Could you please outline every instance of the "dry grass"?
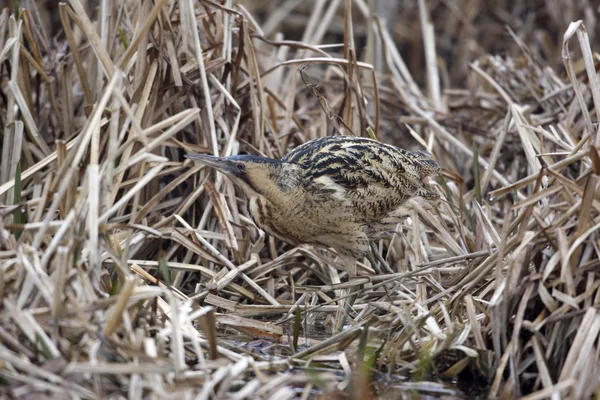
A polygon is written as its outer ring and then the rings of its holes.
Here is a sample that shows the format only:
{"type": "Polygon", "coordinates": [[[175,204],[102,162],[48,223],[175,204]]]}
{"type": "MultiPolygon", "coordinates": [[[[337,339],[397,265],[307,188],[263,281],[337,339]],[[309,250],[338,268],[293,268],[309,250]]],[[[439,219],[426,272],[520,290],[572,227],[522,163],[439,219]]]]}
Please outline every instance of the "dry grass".
{"type": "Polygon", "coordinates": [[[18,15],[5,8],[0,14],[0,394],[9,397],[51,396],[89,398],[110,396],[228,398],[397,397],[423,393],[458,396],[465,387],[490,397],[587,398],[600,396],[600,240],[600,132],[600,88],[596,71],[600,58],[593,47],[598,11],[588,2],[496,2],[491,7],[473,1],[395,2],[361,0],[253,2],[208,0],[98,1],[71,0],[66,4],[20,0],[18,15]],[[396,273],[376,276],[367,261],[359,263],[357,277],[350,279],[332,251],[286,245],[257,230],[248,217],[243,197],[230,182],[182,158],[187,151],[229,155],[241,152],[277,157],[311,138],[336,133],[367,136],[368,126],[383,141],[405,147],[428,148],[448,172],[438,186],[445,200],[434,208],[414,202],[409,221],[379,247],[396,273]]]}

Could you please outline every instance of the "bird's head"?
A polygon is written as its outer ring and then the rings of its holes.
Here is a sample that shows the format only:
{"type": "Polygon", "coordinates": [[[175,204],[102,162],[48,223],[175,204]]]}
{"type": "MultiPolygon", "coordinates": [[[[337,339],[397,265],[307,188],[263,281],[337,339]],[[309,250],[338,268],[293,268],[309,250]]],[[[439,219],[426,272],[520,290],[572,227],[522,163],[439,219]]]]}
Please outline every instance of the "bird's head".
{"type": "Polygon", "coordinates": [[[208,166],[216,169],[224,174],[243,190],[245,195],[249,197],[259,195],[270,197],[276,192],[283,191],[282,182],[285,182],[285,163],[280,160],[258,156],[248,155],[238,155],[226,157],[218,157],[202,154],[186,154],[185,157],[208,166]]]}

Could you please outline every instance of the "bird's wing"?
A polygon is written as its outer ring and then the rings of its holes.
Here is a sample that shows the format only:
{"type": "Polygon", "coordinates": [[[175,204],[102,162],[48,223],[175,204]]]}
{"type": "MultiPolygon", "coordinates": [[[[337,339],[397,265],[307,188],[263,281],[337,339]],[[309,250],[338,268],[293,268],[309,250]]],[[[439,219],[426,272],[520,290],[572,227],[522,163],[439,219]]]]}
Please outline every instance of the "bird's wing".
{"type": "Polygon", "coordinates": [[[370,166],[364,166],[357,168],[345,166],[346,167],[331,167],[324,171],[318,170],[310,174],[311,178],[311,183],[320,185],[326,188],[334,189],[343,194],[353,201],[364,200],[372,201],[386,198],[406,191],[401,182],[402,178],[370,166]]]}
{"type": "Polygon", "coordinates": [[[416,190],[406,177],[406,164],[403,160],[404,151],[369,139],[363,138],[335,136],[323,138],[311,141],[295,149],[283,158],[283,162],[291,162],[299,165],[305,170],[306,182],[310,185],[314,185],[313,189],[330,190],[351,201],[379,201],[393,198],[416,190]]]}
{"type": "Polygon", "coordinates": [[[371,139],[345,136],[334,136],[316,139],[305,143],[286,155],[281,161],[293,163],[301,167],[304,172],[304,188],[321,201],[324,207],[328,201],[333,213],[338,213],[345,209],[347,215],[354,215],[355,223],[370,224],[380,221],[390,215],[412,197],[424,193],[433,198],[435,194],[424,179],[429,175],[436,172],[439,168],[428,153],[407,151],[371,139]]]}

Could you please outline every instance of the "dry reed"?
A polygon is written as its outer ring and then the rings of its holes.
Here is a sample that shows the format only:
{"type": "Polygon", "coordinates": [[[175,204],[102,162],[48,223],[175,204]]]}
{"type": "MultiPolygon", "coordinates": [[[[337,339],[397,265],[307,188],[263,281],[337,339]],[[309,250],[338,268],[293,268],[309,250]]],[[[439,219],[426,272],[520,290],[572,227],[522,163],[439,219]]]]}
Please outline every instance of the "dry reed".
{"type": "Polygon", "coordinates": [[[600,396],[600,238],[600,132],[600,87],[596,70],[600,60],[589,37],[599,38],[594,2],[539,1],[535,10],[526,2],[425,1],[409,2],[351,0],[311,1],[155,0],[41,2],[21,0],[0,12],[0,348],[0,394],[9,397],[53,396],[80,398],[153,398],[172,397],[227,398],[399,397],[414,393],[435,395],[581,399],[600,396]],[[429,149],[448,172],[437,184],[445,200],[433,208],[413,201],[410,219],[379,245],[395,273],[376,276],[367,261],[359,261],[357,278],[349,278],[333,251],[287,245],[257,230],[248,217],[243,198],[230,182],[182,158],[187,151],[226,155],[243,152],[278,157],[307,140],[329,134],[368,135],[368,126],[380,140],[400,146],[429,149]]]}

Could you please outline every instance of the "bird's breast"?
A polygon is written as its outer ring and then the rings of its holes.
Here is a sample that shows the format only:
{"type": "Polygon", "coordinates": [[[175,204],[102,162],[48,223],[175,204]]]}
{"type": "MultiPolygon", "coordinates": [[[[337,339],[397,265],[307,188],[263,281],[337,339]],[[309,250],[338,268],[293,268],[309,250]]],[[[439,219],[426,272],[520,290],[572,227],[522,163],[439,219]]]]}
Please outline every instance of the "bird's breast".
{"type": "Polygon", "coordinates": [[[350,255],[357,257],[368,249],[366,237],[354,213],[355,211],[350,202],[341,200],[327,192],[316,195],[298,192],[283,204],[277,204],[262,196],[254,196],[249,198],[248,205],[248,211],[255,224],[261,229],[276,238],[284,241],[293,245],[298,245],[303,243],[336,248],[341,254],[350,255]]]}
{"type": "Polygon", "coordinates": [[[252,219],[257,226],[269,234],[279,239],[292,244],[302,243],[295,235],[287,230],[281,216],[281,212],[274,207],[268,200],[260,196],[252,196],[248,202],[248,211],[252,219]]]}

